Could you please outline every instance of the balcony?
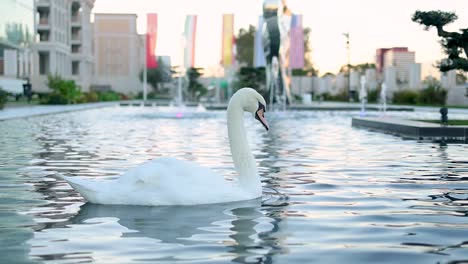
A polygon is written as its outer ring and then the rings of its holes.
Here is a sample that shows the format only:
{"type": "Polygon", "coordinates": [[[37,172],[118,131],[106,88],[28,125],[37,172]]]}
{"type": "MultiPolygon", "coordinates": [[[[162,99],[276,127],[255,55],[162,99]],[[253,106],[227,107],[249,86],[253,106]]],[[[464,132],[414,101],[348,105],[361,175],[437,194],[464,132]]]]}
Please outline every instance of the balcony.
{"type": "Polygon", "coordinates": [[[39,39],[37,40],[40,42],[48,42],[50,39],[50,32],[47,30],[38,30],[39,39]]]}
{"type": "Polygon", "coordinates": [[[81,53],[81,45],[78,45],[74,44],[71,46],[71,50],[72,54],[77,54],[81,53]]]}
{"type": "Polygon", "coordinates": [[[81,44],[81,34],[72,34],[71,39],[71,44],[81,44]]]}
{"type": "Polygon", "coordinates": [[[79,75],[80,73],[79,61],[72,61],[72,75],[79,75]]]}
{"type": "Polygon", "coordinates": [[[36,0],[36,6],[38,9],[41,8],[46,7],[50,7],[50,0],[36,0]]]}
{"type": "Polygon", "coordinates": [[[74,27],[81,27],[81,15],[77,14],[78,15],[72,15],[71,18],[71,26],[74,27]]]}
{"type": "Polygon", "coordinates": [[[49,25],[49,21],[48,17],[41,17],[39,20],[39,25],[49,25]]]}
{"type": "Polygon", "coordinates": [[[47,17],[40,17],[37,26],[38,31],[39,30],[50,30],[49,18],[47,17]]]}

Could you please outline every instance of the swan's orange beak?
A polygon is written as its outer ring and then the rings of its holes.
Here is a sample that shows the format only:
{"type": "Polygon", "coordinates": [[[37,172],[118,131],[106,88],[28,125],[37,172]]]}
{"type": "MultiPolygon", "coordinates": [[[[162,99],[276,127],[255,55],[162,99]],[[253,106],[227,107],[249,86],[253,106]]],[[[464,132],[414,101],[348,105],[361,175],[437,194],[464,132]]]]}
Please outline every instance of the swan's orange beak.
{"type": "Polygon", "coordinates": [[[266,120],[264,114],[265,110],[265,106],[263,104],[259,103],[259,107],[255,114],[255,118],[259,121],[260,121],[267,131],[269,130],[268,122],[266,120]]]}

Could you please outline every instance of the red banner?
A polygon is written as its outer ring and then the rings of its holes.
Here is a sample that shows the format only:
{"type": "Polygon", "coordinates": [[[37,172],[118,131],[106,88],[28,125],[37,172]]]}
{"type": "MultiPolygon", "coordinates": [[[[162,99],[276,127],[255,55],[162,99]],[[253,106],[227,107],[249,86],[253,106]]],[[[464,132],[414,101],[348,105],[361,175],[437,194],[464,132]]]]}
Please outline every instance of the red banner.
{"type": "Polygon", "coordinates": [[[146,45],[146,67],[149,68],[157,68],[158,66],[155,53],[156,44],[157,32],[157,14],[147,14],[147,24],[146,45]]]}

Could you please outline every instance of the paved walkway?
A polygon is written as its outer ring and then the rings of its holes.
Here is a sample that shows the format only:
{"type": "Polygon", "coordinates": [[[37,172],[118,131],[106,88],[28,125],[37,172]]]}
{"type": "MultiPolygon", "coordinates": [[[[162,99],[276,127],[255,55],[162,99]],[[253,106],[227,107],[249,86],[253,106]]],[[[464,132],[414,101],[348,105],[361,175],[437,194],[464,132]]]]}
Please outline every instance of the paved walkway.
{"type": "Polygon", "coordinates": [[[117,106],[120,102],[100,102],[98,103],[92,103],[69,105],[32,105],[10,106],[7,105],[3,110],[0,110],[0,121],[18,118],[24,118],[33,116],[53,114],[73,111],[77,111],[98,108],[104,107],[117,106]]]}

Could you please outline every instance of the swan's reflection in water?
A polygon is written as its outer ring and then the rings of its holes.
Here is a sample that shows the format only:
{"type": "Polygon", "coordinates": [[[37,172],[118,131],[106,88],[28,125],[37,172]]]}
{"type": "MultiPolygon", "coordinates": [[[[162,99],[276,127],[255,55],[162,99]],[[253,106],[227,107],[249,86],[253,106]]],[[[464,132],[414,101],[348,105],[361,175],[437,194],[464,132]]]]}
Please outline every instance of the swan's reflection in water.
{"type": "MultiPolygon", "coordinates": [[[[110,217],[118,219],[118,223],[130,231],[121,235],[124,237],[144,237],[156,239],[164,243],[182,244],[187,245],[197,242],[195,236],[200,235],[214,233],[209,229],[214,226],[225,225],[226,222],[236,220],[236,215],[232,213],[249,208],[254,208],[260,206],[261,201],[254,200],[241,203],[231,203],[208,205],[184,206],[160,206],[156,207],[136,206],[114,205],[100,205],[87,203],[82,206],[79,214],[71,219],[71,223],[76,224],[85,224],[88,222],[94,222],[93,219],[110,217]]],[[[257,212],[257,217],[261,214],[257,212]]]]}
{"type": "Polygon", "coordinates": [[[282,222],[281,215],[283,204],[259,199],[247,201],[219,204],[191,206],[168,206],[154,207],[84,204],[77,215],[69,219],[67,228],[59,228],[37,233],[37,237],[30,242],[33,248],[32,257],[43,259],[50,259],[60,254],[61,259],[73,259],[77,261],[94,261],[98,263],[159,262],[172,263],[179,260],[188,261],[222,263],[228,262],[245,263],[272,263],[274,255],[285,251],[284,240],[286,236],[280,235],[282,222]],[[81,251],[67,252],[66,247],[76,249],[78,244],[81,251]]]}

